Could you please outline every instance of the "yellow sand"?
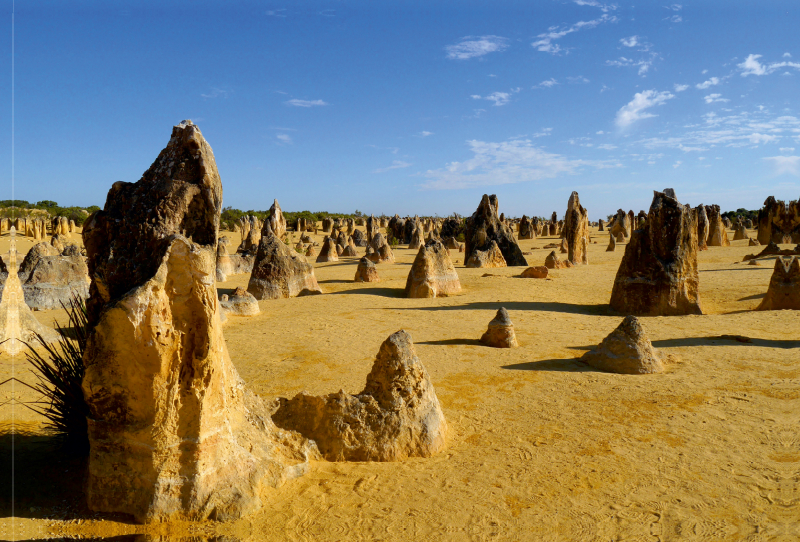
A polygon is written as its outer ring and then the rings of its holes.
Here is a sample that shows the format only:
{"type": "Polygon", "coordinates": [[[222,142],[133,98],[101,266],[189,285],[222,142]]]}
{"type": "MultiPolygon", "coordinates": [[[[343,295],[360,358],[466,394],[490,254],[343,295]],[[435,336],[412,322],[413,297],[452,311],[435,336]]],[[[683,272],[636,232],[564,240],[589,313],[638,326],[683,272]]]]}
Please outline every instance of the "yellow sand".
{"type": "MultiPolygon", "coordinates": [[[[403,299],[403,290],[414,252],[396,249],[396,264],[379,264],[380,284],[353,283],[357,257],[314,266],[325,295],[260,302],[262,313],[254,318],[231,317],[224,331],[232,359],[248,385],[263,397],[290,396],[303,390],[316,394],[361,391],[380,343],[398,329],[408,330],[431,377],[450,427],[448,450],[433,458],[391,463],[315,463],[310,474],[271,493],[262,513],[234,524],[132,526],[124,516],[99,516],[83,509],[78,467],[42,450],[42,437],[17,436],[17,516],[17,537],[60,535],[107,536],[138,532],[177,537],[229,533],[246,540],[618,540],[763,540],[782,535],[786,541],[800,538],[800,437],[798,430],[800,359],[800,311],[753,312],[768,286],[773,260],[752,267],[741,262],[743,255],[760,250],[741,241],[700,253],[700,290],[704,316],[642,318],[643,324],[656,347],[678,359],[662,375],[634,376],[599,373],[575,360],[605,337],[622,319],[607,312],[614,276],[626,246],[606,254],[607,234],[599,233],[589,250],[589,265],[551,272],[551,280],[517,278],[523,268],[464,269],[463,254],[451,251],[464,291],[461,296],[433,299],[403,299]],[[500,350],[481,346],[477,341],[500,306],[508,308],[521,348],[500,350]],[[745,335],[751,342],[722,339],[720,335],[745,335]],[[80,522],[45,520],[51,516],[80,522]]],[[[520,241],[530,265],[541,265],[550,249],[537,248],[559,239],[520,241]]],[[[42,418],[17,407],[17,421],[27,430],[36,432],[42,418]]],[[[221,294],[248,283],[247,274],[218,285],[221,294]]],[[[12,359],[0,357],[0,382],[10,375],[12,359]]],[[[61,310],[34,313],[44,322],[64,318],[61,310]]],[[[24,361],[16,358],[16,376],[32,382],[24,361]]],[[[0,414],[3,424],[11,422],[8,404],[0,414]]],[[[36,396],[16,385],[23,401],[36,396]]],[[[226,231],[234,251],[240,238],[226,231]]],[[[3,387],[0,403],[10,395],[3,387]]]]}

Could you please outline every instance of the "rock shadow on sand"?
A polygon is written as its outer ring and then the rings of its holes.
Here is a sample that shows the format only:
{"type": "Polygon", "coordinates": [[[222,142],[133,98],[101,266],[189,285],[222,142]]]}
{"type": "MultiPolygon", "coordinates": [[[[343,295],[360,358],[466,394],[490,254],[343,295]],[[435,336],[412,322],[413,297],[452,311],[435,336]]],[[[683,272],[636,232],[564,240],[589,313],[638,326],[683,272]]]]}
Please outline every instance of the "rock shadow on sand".
{"type": "Polygon", "coordinates": [[[656,340],[652,341],[653,346],[659,348],[668,347],[728,346],[733,345],[785,349],[791,350],[800,348],[800,340],[782,340],[753,338],[739,335],[723,335],[721,336],[690,337],[656,340]]]}
{"type": "Polygon", "coordinates": [[[555,312],[591,315],[608,316],[609,304],[574,304],[558,302],[536,302],[538,301],[504,302],[499,301],[497,302],[474,302],[461,305],[452,305],[425,307],[395,307],[394,310],[423,310],[427,311],[466,310],[477,310],[496,311],[503,307],[510,311],[528,311],[555,312]]]}
{"type": "Polygon", "coordinates": [[[579,360],[581,358],[568,358],[564,359],[548,359],[529,362],[525,362],[501,366],[501,368],[509,370],[537,371],[550,372],[602,372],[579,360]]]}
{"type": "Polygon", "coordinates": [[[448,339],[427,341],[420,341],[415,344],[436,345],[455,345],[478,346],[486,346],[477,339],[459,338],[452,339],[448,339]]]}
{"type": "Polygon", "coordinates": [[[367,288],[355,288],[336,292],[332,292],[328,295],[350,295],[354,294],[363,295],[371,295],[383,297],[400,298],[405,298],[405,292],[404,288],[376,287],[369,287],[367,288]]]}

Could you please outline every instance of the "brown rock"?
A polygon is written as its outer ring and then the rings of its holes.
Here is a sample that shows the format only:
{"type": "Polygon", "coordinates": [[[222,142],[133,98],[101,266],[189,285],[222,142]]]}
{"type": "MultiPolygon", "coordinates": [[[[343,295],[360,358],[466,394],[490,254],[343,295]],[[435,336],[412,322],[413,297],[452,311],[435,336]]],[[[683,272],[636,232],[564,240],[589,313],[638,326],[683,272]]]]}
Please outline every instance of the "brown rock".
{"type": "Polygon", "coordinates": [[[573,191],[569,199],[564,225],[564,236],[568,249],[568,260],[575,265],[584,264],[588,264],[589,224],[587,210],[580,205],[579,197],[577,192],[573,191]]]}
{"type": "Polygon", "coordinates": [[[419,250],[424,244],[424,232],[421,224],[418,221],[412,235],[408,247],[409,250],[419,250]]]}
{"type": "Polygon", "coordinates": [[[567,267],[566,263],[561,261],[555,251],[551,251],[548,255],[545,260],[545,267],[549,269],[559,269],[567,267]]]}
{"type": "Polygon", "coordinates": [[[746,229],[743,223],[736,226],[733,241],[740,240],[749,239],[746,229]]]}
{"type": "Polygon", "coordinates": [[[38,243],[31,248],[19,268],[18,277],[21,282],[26,304],[34,310],[62,309],[62,304],[68,305],[73,295],[83,299],[88,298],[90,281],[86,263],[77,246],[69,243],[60,253],[55,247],[46,243],[38,243]]]}
{"type": "Polygon", "coordinates": [[[521,277],[526,278],[547,278],[549,272],[547,266],[537,266],[531,267],[522,272],[521,277]]]}
{"type": "Polygon", "coordinates": [[[698,225],[697,224],[698,234],[698,250],[703,251],[708,249],[708,239],[709,227],[710,227],[706,210],[706,206],[700,204],[696,209],[698,225]]]}
{"type": "Polygon", "coordinates": [[[627,214],[622,209],[618,209],[617,213],[611,220],[608,225],[608,230],[615,238],[617,242],[621,242],[629,236],[629,231],[631,227],[631,224],[627,214]]]}
{"type": "Polygon", "coordinates": [[[523,215],[519,223],[519,239],[533,239],[537,236],[531,223],[526,215],[523,215]]]}
{"type": "Polygon", "coordinates": [[[245,387],[227,353],[213,277],[222,197],[222,187],[210,146],[189,120],[175,126],[169,143],[138,183],[116,182],[109,192],[104,209],[91,216],[83,231],[92,282],[87,306],[91,331],[84,355],[83,393],[90,412],[88,427],[90,446],[85,491],[89,510],[132,514],[137,521],[194,520],[232,520],[260,509],[264,493],[306,472],[314,449],[299,435],[276,428],[264,403],[245,387]]]}
{"type": "Polygon", "coordinates": [[[771,241],[778,244],[800,243],[800,201],[790,201],[788,205],[783,201],[777,200],[771,195],[764,201],[764,207],[758,212],[758,229],[757,238],[762,245],[766,245],[771,241]]]}
{"type": "Polygon", "coordinates": [[[750,238],[748,244],[748,246],[760,246],[760,242],[758,240],[750,238]]]}
{"type": "Polygon", "coordinates": [[[514,328],[508,313],[505,308],[500,308],[497,313],[494,319],[490,321],[487,331],[481,337],[480,342],[486,345],[497,348],[514,348],[519,346],[515,336],[514,328]]]}
{"type": "Polygon", "coordinates": [[[251,294],[258,300],[288,298],[307,295],[321,294],[322,292],[315,276],[313,267],[302,254],[297,253],[271,232],[271,225],[267,224],[264,228],[247,290],[251,294]]]}
{"type": "Polygon", "coordinates": [[[231,295],[223,294],[220,300],[220,305],[223,311],[227,314],[231,314],[239,316],[254,316],[260,313],[260,309],[256,298],[250,293],[243,288],[237,287],[231,295]]]}
{"type": "Polygon", "coordinates": [[[372,253],[367,252],[367,256],[375,263],[394,263],[395,259],[391,248],[383,235],[378,231],[373,238],[371,243],[372,253]]]}
{"type": "Polygon", "coordinates": [[[281,398],[279,407],[272,419],[281,427],[297,431],[307,438],[315,441],[322,455],[330,461],[397,461],[412,457],[429,457],[445,448],[447,424],[427,372],[416,355],[410,335],[402,330],[393,334],[382,344],[362,393],[352,396],[342,391],[321,397],[299,394],[289,400],[281,398]]]}
{"type": "Polygon", "coordinates": [[[354,280],[356,282],[380,282],[376,266],[366,255],[359,260],[359,262],[354,280]]]}
{"type": "Polygon", "coordinates": [[[652,345],[647,335],[638,320],[635,316],[627,316],[617,328],[601,342],[599,346],[583,355],[581,360],[591,366],[604,371],[622,374],[650,374],[663,372],[663,356],[652,345]]]}
{"type": "Polygon", "coordinates": [[[718,205],[705,206],[708,218],[709,226],[709,230],[707,242],[708,246],[730,246],[730,244],[725,227],[720,216],[720,209],[718,205]]]}
{"type": "Polygon", "coordinates": [[[567,242],[565,238],[564,238],[558,246],[560,254],[568,254],[569,250],[567,242]]]}
{"type": "Polygon", "coordinates": [[[467,267],[470,267],[469,262],[473,260],[473,253],[477,251],[491,251],[492,241],[496,244],[502,254],[504,263],[511,266],[524,266],[528,265],[515,239],[511,228],[500,220],[498,216],[498,201],[495,195],[489,196],[484,194],[476,212],[466,221],[465,248],[467,267]]]}
{"type": "Polygon", "coordinates": [[[699,278],[697,268],[697,232],[696,215],[688,205],[681,205],[674,196],[674,191],[667,189],[663,192],[655,192],[645,228],[634,232],[626,249],[615,280],[610,303],[611,310],[624,314],[647,315],[670,315],[701,314],[698,290],[699,278]]]}
{"type": "Polygon", "coordinates": [[[318,256],[317,255],[316,261],[317,263],[324,262],[333,262],[338,261],[337,245],[335,241],[332,237],[327,236],[324,240],[318,256]]]}
{"type": "Polygon", "coordinates": [[[616,247],[616,241],[613,235],[609,232],[609,243],[606,250],[607,252],[611,252],[615,251],[616,247]]]}
{"type": "Polygon", "coordinates": [[[776,258],[774,270],[768,288],[766,295],[756,310],[800,310],[800,257],[783,258],[779,256],[776,258]]]}
{"type": "Polygon", "coordinates": [[[313,245],[309,245],[306,250],[305,254],[306,258],[312,258],[316,257],[316,250],[314,246],[313,245]]]}
{"type": "Polygon", "coordinates": [[[506,267],[507,265],[502,253],[496,242],[493,239],[487,250],[474,249],[470,255],[465,258],[465,267],[470,268],[495,268],[506,267]]]}
{"type": "Polygon", "coordinates": [[[460,292],[461,288],[459,279],[447,250],[441,242],[433,240],[420,248],[408,276],[405,291],[406,298],[431,298],[447,296],[460,292]]]}

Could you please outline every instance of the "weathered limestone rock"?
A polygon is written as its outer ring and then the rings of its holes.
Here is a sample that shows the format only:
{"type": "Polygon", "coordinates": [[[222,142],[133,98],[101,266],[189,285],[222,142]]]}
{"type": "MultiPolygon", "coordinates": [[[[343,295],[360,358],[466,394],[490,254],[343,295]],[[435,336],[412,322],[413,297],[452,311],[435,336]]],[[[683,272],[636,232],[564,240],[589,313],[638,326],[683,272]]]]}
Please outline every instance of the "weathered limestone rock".
{"type": "Polygon", "coordinates": [[[728,238],[725,226],[720,215],[720,208],[717,204],[705,207],[708,218],[709,226],[709,231],[707,241],[708,246],[730,246],[730,242],[728,238]]]}
{"type": "Polygon", "coordinates": [[[598,231],[601,232],[605,231],[605,222],[603,219],[599,219],[598,224],[598,231]]]}
{"type": "Polygon", "coordinates": [[[412,234],[408,247],[409,250],[419,250],[425,244],[424,239],[425,236],[423,228],[418,222],[412,234]]]}
{"type": "Polygon", "coordinates": [[[341,256],[348,257],[357,257],[358,255],[355,248],[352,237],[350,237],[347,244],[342,251],[341,256]]]}
{"type": "Polygon", "coordinates": [[[31,248],[19,268],[18,276],[21,283],[27,305],[34,310],[60,309],[63,305],[68,305],[73,295],[84,299],[88,297],[90,281],[87,266],[76,245],[70,243],[60,252],[53,246],[46,243],[39,243],[31,248]]]}
{"type": "Polygon", "coordinates": [[[566,262],[562,262],[558,256],[555,251],[551,251],[548,255],[545,260],[545,267],[549,269],[559,269],[567,267],[566,262]]]}
{"type": "Polygon", "coordinates": [[[242,229],[243,235],[242,240],[237,250],[237,254],[247,255],[254,254],[257,250],[261,237],[261,224],[257,217],[253,216],[244,219],[242,223],[242,229]]]}
{"type": "Polygon", "coordinates": [[[374,263],[394,263],[395,260],[393,252],[385,238],[379,231],[373,238],[371,244],[373,251],[370,255],[369,251],[367,255],[374,263]]]}
{"type": "Polygon", "coordinates": [[[559,244],[559,252],[562,254],[568,254],[569,250],[569,248],[566,239],[564,238],[559,244]]]}
{"type": "Polygon", "coordinates": [[[451,236],[444,239],[444,243],[446,247],[446,248],[455,250],[459,249],[460,244],[459,244],[455,238],[451,236]]]}
{"type": "Polygon", "coordinates": [[[616,241],[613,235],[609,232],[609,243],[606,250],[607,252],[611,252],[615,251],[616,247],[616,241]]]}
{"type": "Polygon", "coordinates": [[[90,412],[88,423],[90,450],[85,488],[89,510],[132,514],[137,521],[196,520],[232,520],[260,509],[264,493],[306,472],[314,449],[302,436],[276,428],[264,403],[246,388],[229,357],[222,331],[214,278],[222,187],[210,146],[189,120],[174,127],[169,144],[137,183],[116,182],[110,190],[103,210],[93,214],[84,226],[83,235],[92,283],[87,308],[91,330],[84,355],[83,393],[90,412]]]}
{"type": "Polygon", "coordinates": [[[783,201],[777,200],[771,195],[764,201],[764,207],[758,212],[758,229],[757,238],[762,245],[766,245],[771,241],[779,244],[800,243],[800,201],[790,201],[788,205],[783,201]]]}
{"type": "Polygon", "coordinates": [[[316,257],[317,253],[315,248],[314,245],[309,245],[306,250],[305,255],[307,259],[316,257]]]}
{"type": "Polygon", "coordinates": [[[733,241],[740,240],[749,239],[746,229],[743,223],[736,226],[733,241]]]}
{"type": "Polygon", "coordinates": [[[610,304],[612,310],[623,314],[646,315],[671,315],[702,314],[699,300],[698,287],[699,280],[697,268],[697,232],[696,215],[688,205],[683,205],[666,192],[655,192],[645,228],[636,230],[627,246],[614,283],[610,304]]]}
{"type": "Polygon", "coordinates": [[[376,266],[369,258],[368,256],[365,256],[360,259],[354,279],[354,282],[380,282],[376,266]]]}
{"type": "Polygon", "coordinates": [[[521,277],[526,278],[547,278],[549,272],[547,266],[534,266],[529,268],[522,272],[521,277]]]}
{"type": "Polygon", "coordinates": [[[780,256],[776,258],[774,270],[768,288],[766,295],[756,310],[800,310],[800,258],[796,257],[784,258],[780,256]]]}
{"type": "Polygon", "coordinates": [[[629,232],[631,225],[627,214],[622,209],[618,209],[617,214],[612,218],[612,222],[609,222],[608,229],[613,236],[620,242],[629,236],[629,232]]]}
{"type": "Polygon", "coordinates": [[[316,263],[325,262],[331,262],[338,261],[338,253],[336,249],[337,245],[333,238],[328,236],[324,240],[323,244],[320,250],[319,254],[316,259],[316,263]]]}
{"type": "Polygon", "coordinates": [[[277,199],[274,199],[273,205],[269,208],[270,214],[268,220],[267,220],[274,235],[279,239],[283,239],[287,230],[287,223],[277,199]]]}
{"type": "Polygon", "coordinates": [[[660,373],[664,371],[663,356],[653,346],[638,320],[635,316],[627,316],[617,328],[601,342],[599,346],[583,355],[581,360],[595,368],[605,371],[622,374],[645,374],[660,373]]]}
{"type": "Polygon", "coordinates": [[[243,288],[237,287],[231,295],[223,294],[220,300],[220,306],[225,313],[240,316],[254,316],[260,313],[260,309],[256,298],[250,293],[243,288]]]}
{"type": "Polygon", "coordinates": [[[59,334],[54,330],[41,324],[35,317],[25,301],[25,297],[20,279],[18,275],[16,240],[16,227],[10,226],[11,242],[9,252],[4,260],[0,258],[0,274],[5,282],[0,295],[0,350],[15,355],[21,352],[25,343],[37,345],[36,335],[41,336],[47,344],[59,340],[59,334]]]}
{"type": "Polygon", "coordinates": [[[748,246],[760,246],[760,245],[759,241],[755,239],[749,238],[748,246]]]}
{"type": "Polygon", "coordinates": [[[280,406],[272,418],[278,426],[296,431],[315,442],[323,456],[330,461],[396,461],[412,457],[429,457],[445,448],[447,424],[427,372],[415,353],[410,335],[402,330],[393,334],[382,344],[362,393],[352,396],[341,391],[321,397],[299,394],[289,400],[280,398],[280,406]]]}
{"type": "Polygon", "coordinates": [[[215,277],[218,282],[225,282],[227,278],[234,275],[251,273],[255,259],[255,248],[252,252],[248,251],[238,252],[234,254],[229,254],[227,247],[230,241],[224,236],[219,239],[216,252],[216,260],[215,277]]]}
{"type": "Polygon", "coordinates": [[[380,227],[377,220],[375,218],[373,214],[366,220],[366,236],[367,242],[371,241],[374,237],[379,231],[380,227]]]}
{"type": "Polygon", "coordinates": [[[701,203],[696,209],[698,227],[697,225],[698,235],[698,250],[703,251],[708,249],[708,236],[710,224],[709,225],[708,217],[705,206],[701,203]]]}
{"type": "Polygon", "coordinates": [[[323,232],[328,233],[332,231],[333,224],[333,220],[330,217],[326,217],[322,219],[322,228],[323,232]]]}
{"type": "Polygon", "coordinates": [[[514,348],[519,346],[515,334],[513,326],[506,308],[500,308],[497,312],[495,318],[489,322],[488,329],[482,336],[480,342],[486,345],[497,348],[514,348]]]}
{"type": "MultiPolygon", "coordinates": [[[[492,241],[496,244],[502,254],[505,264],[511,266],[523,266],[527,267],[527,263],[515,239],[511,228],[500,220],[498,216],[498,201],[495,195],[489,196],[484,194],[476,212],[466,221],[465,252],[467,261],[480,261],[482,258],[473,258],[475,251],[491,251],[492,241]]],[[[467,267],[471,267],[468,262],[467,267]]]]}
{"type": "Polygon", "coordinates": [[[247,288],[248,292],[258,300],[289,298],[298,296],[320,294],[322,292],[314,273],[314,269],[304,256],[293,250],[272,233],[271,225],[267,224],[262,231],[262,235],[252,272],[247,288]]]}
{"type": "Polygon", "coordinates": [[[485,250],[474,249],[471,254],[465,257],[465,267],[470,268],[497,268],[506,267],[507,265],[502,253],[496,242],[492,240],[488,248],[485,250]]]}
{"type": "Polygon", "coordinates": [[[580,205],[579,197],[577,192],[573,191],[569,199],[564,225],[564,237],[567,243],[568,249],[568,259],[575,265],[588,263],[589,226],[587,210],[580,205]]]}
{"type": "Polygon", "coordinates": [[[519,239],[535,239],[536,235],[528,218],[526,215],[523,215],[519,223],[519,239]]]}
{"type": "Polygon", "coordinates": [[[355,229],[352,235],[353,242],[356,247],[365,247],[367,244],[367,239],[362,231],[363,230],[355,229]]]}
{"type": "Polygon", "coordinates": [[[405,291],[406,298],[431,298],[447,296],[460,292],[461,288],[459,279],[446,248],[441,242],[434,240],[421,247],[408,275],[405,291]]]}

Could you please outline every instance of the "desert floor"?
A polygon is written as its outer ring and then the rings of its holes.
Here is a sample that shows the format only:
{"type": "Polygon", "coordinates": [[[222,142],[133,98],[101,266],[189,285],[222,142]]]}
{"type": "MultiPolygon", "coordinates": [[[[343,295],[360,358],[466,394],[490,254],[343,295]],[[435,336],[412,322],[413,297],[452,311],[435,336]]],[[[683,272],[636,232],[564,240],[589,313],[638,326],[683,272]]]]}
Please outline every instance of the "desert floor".
{"type": "MultiPolygon", "coordinates": [[[[603,339],[622,319],[607,310],[611,289],[625,246],[607,254],[607,234],[599,233],[590,248],[588,266],[552,271],[549,280],[518,278],[523,268],[464,269],[463,254],[451,251],[464,290],[461,296],[432,299],[404,299],[403,289],[415,252],[398,248],[395,264],[379,264],[380,284],[352,283],[358,258],[314,265],[325,295],[260,302],[261,314],[252,318],[230,317],[224,329],[230,355],[244,380],[264,398],[310,393],[360,392],[380,344],[394,331],[407,329],[432,380],[450,426],[448,448],[436,457],[392,463],[314,463],[309,474],[272,492],[261,514],[235,523],[134,525],[128,517],[93,514],[83,506],[81,462],[54,452],[41,432],[42,418],[11,400],[11,386],[0,388],[0,422],[7,430],[14,416],[17,426],[13,472],[9,467],[12,434],[0,437],[2,453],[0,538],[107,537],[139,533],[162,540],[227,535],[233,540],[717,540],[798,540],[800,534],[800,311],[753,311],[767,289],[774,263],[770,258],[753,267],[741,262],[744,255],[760,251],[742,241],[699,253],[702,316],[642,318],[654,345],[674,358],[665,375],[631,376],[597,372],[576,359],[603,339]],[[499,307],[508,308],[521,346],[516,349],[492,349],[477,342],[499,307]],[[14,472],[14,520],[7,495],[14,472]]],[[[24,357],[0,356],[0,382],[12,376],[33,382],[24,357]]],[[[548,252],[540,247],[560,240],[547,238],[520,242],[530,265],[542,265],[548,252]]],[[[248,283],[247,274],[217,285],[221,294],[248,283]]],[[[63,310],[36,313],[41,322],[64,321],[63,310]]],[[[17,383],[14,390],[21,401],[36,400],[36,395],[17,383]]],[[[235,251],[239,236],[224,231],[235,251]]],[[[8,237],[2,236],[0,251],[8,251],[8,237]]],[[[17,244],[23,254],[32,242],[17,244]]]]}

